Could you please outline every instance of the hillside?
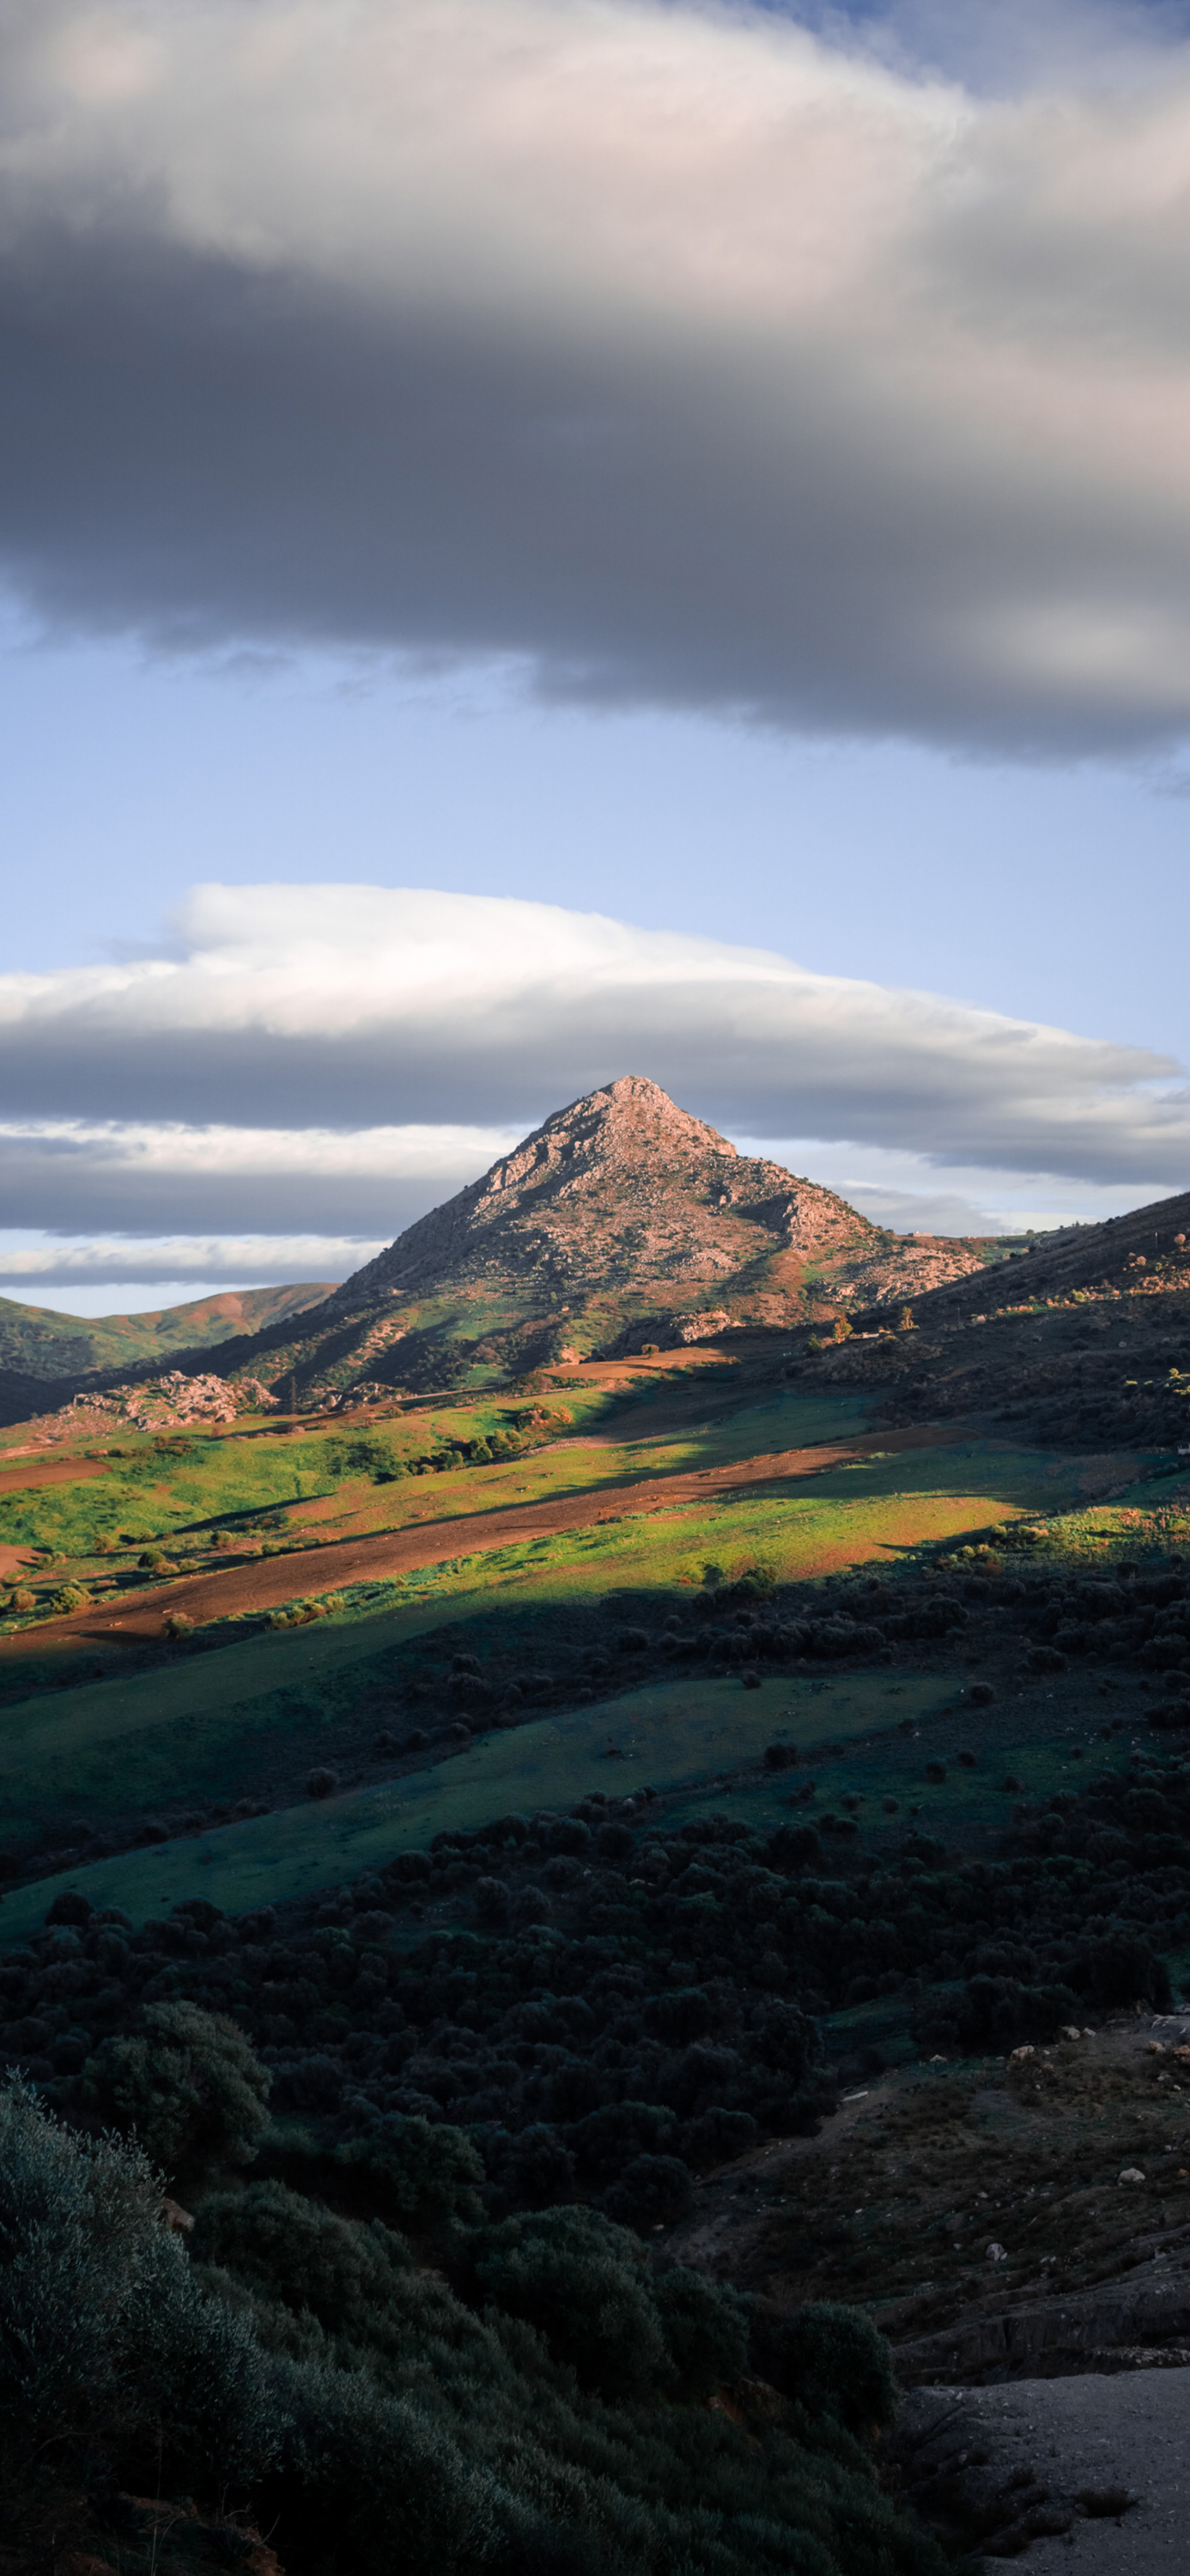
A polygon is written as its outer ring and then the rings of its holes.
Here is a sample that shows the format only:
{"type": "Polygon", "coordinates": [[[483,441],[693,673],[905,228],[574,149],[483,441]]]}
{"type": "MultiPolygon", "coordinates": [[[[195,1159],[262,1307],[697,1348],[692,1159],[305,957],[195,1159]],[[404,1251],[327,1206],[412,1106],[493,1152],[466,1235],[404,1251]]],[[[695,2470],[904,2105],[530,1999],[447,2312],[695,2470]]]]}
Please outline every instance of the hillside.
{"type": "Polygon", "coordinates": [[[293,1410],[355,1392],[487,1384],[546,1364],[696,1343],[731,1327],[787,1328],[874,1299],[907,1298],[1000,1257],[995,1241],[896,1237],[876,1227],[836,1195],[766,1159],[745,1157],[713,1128],[685,1113],[652,1081],[630,1074],[556,1113],[483,1176],[421,1219],[340,1288],[296,1332],[280,1322],[240,1345],[227,1375],[259,1377],[293,1410]]]}
{"type": "Polygon", "coordinates": [[[1190,1196],[1180,1194],[1095,1226],[1069,1229],[983,1276],[956,1279],[913,1301],[914,1331],[890,1335],[888,1307],[854,1315],[855,1338],[807,1363],[811,1375],[838,1386],[881,1385],[887,1421],[977,1419],[984,1424],[1028,1424],[1031,1436],[1064,1443],[1183,1444],[1190,1436],[1190,1196]]]}
{"type": "Polygon", "coordinates": [[[230,1290],[165,1309],[89,1318],[0,1297],[0,1370],[32,1381],[61,1379],[88,1372],[122,1370],[182,1348],[199,1349],[261,1330],[316,1305],[332,1292],[335,1283],[308,1282],[249,1290],[230,1290]]]}

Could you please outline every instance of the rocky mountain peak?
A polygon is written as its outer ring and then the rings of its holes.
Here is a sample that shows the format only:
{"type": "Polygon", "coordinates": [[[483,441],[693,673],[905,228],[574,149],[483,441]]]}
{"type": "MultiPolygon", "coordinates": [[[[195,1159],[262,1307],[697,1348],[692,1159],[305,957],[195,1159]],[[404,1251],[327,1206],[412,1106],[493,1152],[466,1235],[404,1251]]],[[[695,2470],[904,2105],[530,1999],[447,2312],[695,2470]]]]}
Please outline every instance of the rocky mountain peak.
{"type": "Polygon", "coordinates": [[[383,1293],[425,1296],[437,1287],[530,1282],[570,1306],[575,1298],[699,1279],[718,1289],[777,1252],[815,1250],[872,1233],[866,1221],[840,1199],[765,1159],[743,1157],[728,1139],[678,1106],[660,1086],[643,1075],[626,1075],[556,1112],[474,1183],[409,1228],[380,1256],[346,1283],[335,1303],[352,1311],[383,1293]]]}
{"type": "MultiPolygon", "coordinates": [[[[920,1292],[983,1267],[984,1248],[975,1242],[897,1239],[874,1226],[842,1198],[765,1157],[749,1157],[642,1074],[626,1074],[558,1110],[474,1182],[419,1220],[326,1300],[297,1316],[306,1291],[271,1292],[290,1312],[228,1349],[228,1378],[263,1382],[286,1407],[342,1400],[349,1392],[491,1383],[549,1363],[706,1342],[739,1327],[784,1332],[797,1324],[920,1292]]],[[[11,1385],[7,1419],[21,1419],[33,1409],[25,1379],[11,1385]]],[[[208,1349],[181,1348],[174,1363],[188,1373],[210,1367],[208,1349]]],[[[121,1384],[150,1372],[85,1372],[88,1385],[121,1384]]]]}

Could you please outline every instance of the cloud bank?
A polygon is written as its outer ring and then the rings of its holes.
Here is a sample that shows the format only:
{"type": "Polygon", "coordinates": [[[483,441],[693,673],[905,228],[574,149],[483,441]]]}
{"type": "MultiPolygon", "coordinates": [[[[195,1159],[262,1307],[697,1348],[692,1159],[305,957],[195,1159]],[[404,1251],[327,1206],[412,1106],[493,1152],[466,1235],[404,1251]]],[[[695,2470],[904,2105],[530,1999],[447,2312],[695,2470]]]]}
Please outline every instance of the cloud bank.
{"type": "Polygon", "coordinates": [[[68,630],[136,630],[170,645],[323,643],[408,656],[505,656],[547,695],[750,714],[775,723],[1042,754],[1131,749],[1179,737],[1190,714],[1190,314],[1184,244],[1190,177],[1190,46],[1173,41],[1106,80],[1100,44],[1084,84],[1050,48],[1039,88],[1004,97],[866,50],[839,19],[818,36],[777,13],[632,0],[58,0],[4,0],[0,10],[0,376],[0,567],[35,613],[68,630]]]}
{"type": "Polygon", "coordinates": [[[298,1275],[339,1276],[485,1167],[553,1109],[629,1069],[649,1073],[696,1115],[783,1157],[796,1137],[800,1169],[850,1161],[868,1192],[901,1194],[894,1222],[916,1223],[904,1185],[939,1172],[1029,1201],[1042,1177],[1097,1207],[1156,1196],[1190,1183],[1190,1092],[1167,1059],[928,995],[816,974],[779,955],[515,900],[365,886],[200,886],[173,927],[172,953],[46,975],[0,977],[0,1078],[10,1110],[0,1132],[0,1174],[8,1228],[74,1241],[13,1247],[12,1279],[112,1278],[113,1238],[127,1239],[126,1277],[252,1277],[298,1275]],[[149,1268],[131,1247],[161,1237],[149,1268]]]}

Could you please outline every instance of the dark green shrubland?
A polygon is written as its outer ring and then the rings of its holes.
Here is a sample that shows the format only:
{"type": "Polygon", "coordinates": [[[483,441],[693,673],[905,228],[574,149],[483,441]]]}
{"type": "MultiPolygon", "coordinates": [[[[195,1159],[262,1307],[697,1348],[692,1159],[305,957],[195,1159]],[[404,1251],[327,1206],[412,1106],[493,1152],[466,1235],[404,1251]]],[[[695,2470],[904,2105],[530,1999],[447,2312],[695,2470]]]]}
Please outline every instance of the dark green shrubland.
{"type": "Polygon", "coordinates": [[[638,2241],[588,2209],[555,2210],[458,2235],[452,2284],[419,2272],[389,2229],[342,2216],[271,2181],[210,2195],[198,2211],[193,2262],[162,2220],[159,2181],[130,2142],[72,2134],[17,2084],[0,2096],[0,2391],[8,2538],[77,2510],[77,2491],[154,2478],[158,2495],[182,2486],[225,2523],[229,2505],[266,2523],[288,2576],[446,2576],[467,2570],[563,2576],[783,2576],[791,2565],[825,2576],[943,2576],[940,2555],[879,2493],[865,2448],[845,2430],[829,2353],[817,2400],[804,2367],[793,2406],[773,2395],[743,2424],[706,2412],[706,2394],[739,2374],[746,2350],[747,2310],[728,2293],[673,2269],[654,2282],[638,2241]]]}

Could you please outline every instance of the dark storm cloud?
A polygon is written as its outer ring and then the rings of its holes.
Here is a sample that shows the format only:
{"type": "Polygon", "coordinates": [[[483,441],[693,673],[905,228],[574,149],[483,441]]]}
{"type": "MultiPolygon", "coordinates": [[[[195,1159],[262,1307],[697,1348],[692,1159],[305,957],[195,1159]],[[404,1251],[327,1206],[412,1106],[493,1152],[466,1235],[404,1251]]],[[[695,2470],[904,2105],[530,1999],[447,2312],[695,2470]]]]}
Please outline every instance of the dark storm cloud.
{"type": "Polygon", "coordinates": [[[96,11],[64,0],[10,0],[0,11],[0,378],[0,557],[25,598],[56,624],[202,646],[240,638],[517,659],[545,694],[757,714],[782,726],[909,733],[951,743],[1049,753],[1141,745],[1178,734],[1190,713],[1190,312],[1178,210],[1190,176],[1190,68],[1170,47],[1161,85],[997,104],[856,58],[781,20],[611,0],[358,0],[137,0],[96,11]]]}
{"type": "Polygon", "coordinates": [[[83,1130],[73,1137],[0,1131],[0,1194],[4,1226],[10,1230],[155,1236],[222,1234],[291,1236],[307,1233],[383,1243],[424,1211],[427,1204],[474,1176],[471,1160],[453,1177],[454,1159],[445,1146],[432,1163],[402,1171],[400,1139],[390,1140],[387,1165],[377,1170],[377,1140],[340,1137],[333,1169],[312,1154],[307,1165],[282,1150],[292,1138],[265,1139],[253,1165],[237,1170],[233,1153],[199,1162],[193,1135],[162,1130],[145,1147],[144,1131],[130,1139],[83,1130]]]}

